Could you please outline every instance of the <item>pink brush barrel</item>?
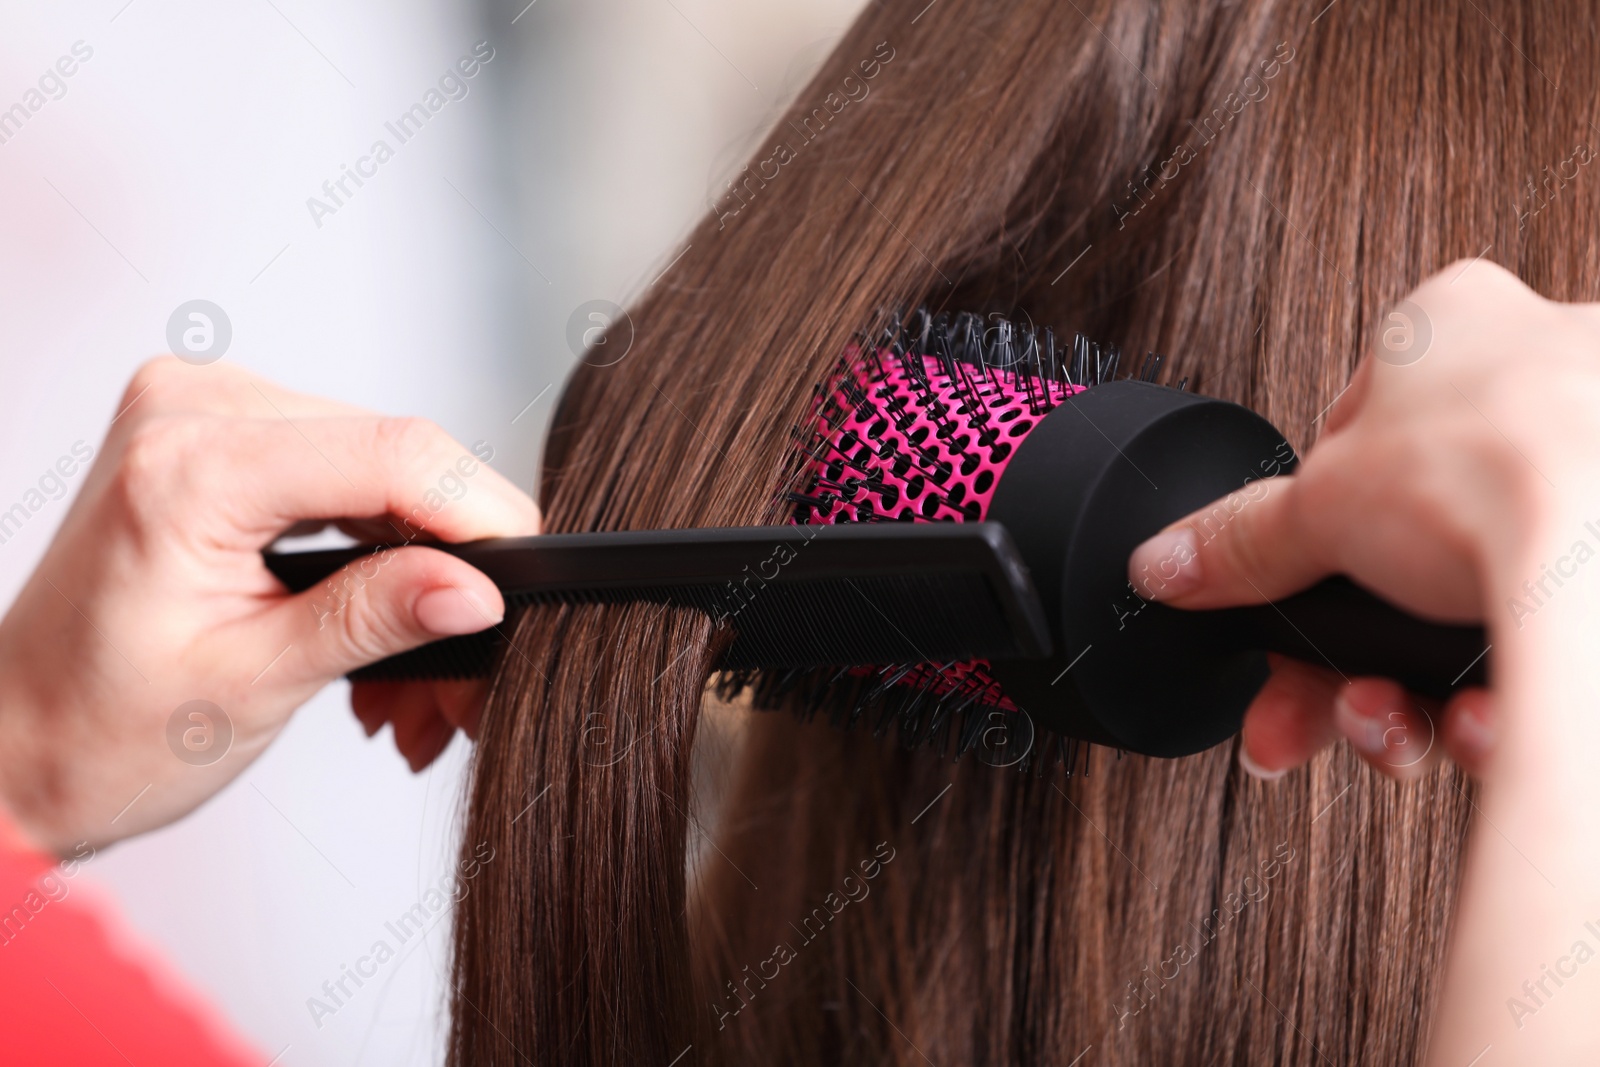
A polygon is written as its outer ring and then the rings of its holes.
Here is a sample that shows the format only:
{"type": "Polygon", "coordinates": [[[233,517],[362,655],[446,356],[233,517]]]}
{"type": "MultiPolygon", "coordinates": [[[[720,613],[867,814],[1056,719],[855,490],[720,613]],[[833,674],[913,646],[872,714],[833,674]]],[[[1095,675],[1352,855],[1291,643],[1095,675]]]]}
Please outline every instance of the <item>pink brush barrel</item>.
{"type": "Polygon", "coordinates": [[[866,356],[852,349],[846,374],[819,410],[817,425],[824,449],[812,467],[811,498],[796,508],[796,522],[925,521],[981,521],[1009,456],[1044,412],[1085,387],[1059,382],[1042,382],[957,363],[954,374],[946,374],[937,357],[878,350],[866,356]]]}
{"type": "MultiPolygon", "coordinates": [[[[881,345],[852,344],[831,384],[820,392],[805,452],[811,457],[799,493],[791,494],[796,524],[895,521],[982,521],[1010,456],[1045,414],[1088,386],[1075,381],[1096,380],[1116,367],[1116,356],[1076,339],[1071,367],[1057,357],[1053,335],[1041,338],[1004,322],[988,325],[973,315],[933,319],[919,312],[903,330],[892,331],[881,345]]],[[[1013,712],[1017,708],[990,673],[988,661],[897,667],[897,684],[918,687],[933,696],[1013,712]]]]}

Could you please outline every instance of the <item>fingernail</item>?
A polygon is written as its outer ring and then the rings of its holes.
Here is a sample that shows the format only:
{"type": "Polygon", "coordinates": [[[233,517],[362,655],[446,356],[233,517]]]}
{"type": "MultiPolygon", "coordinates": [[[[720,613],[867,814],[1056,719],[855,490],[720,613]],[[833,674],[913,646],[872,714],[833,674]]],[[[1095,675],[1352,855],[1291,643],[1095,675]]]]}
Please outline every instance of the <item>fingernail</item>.
{"type": "Polygon", "coordinates": [[[1392,723],[1385,713],[1386,704],[1368,699],[1352,701],[1350,688],[1346,687],[1336,697],[1334,708],[1336,725],[1349,742],[1362,754],[1375,757],[1386,754],[1385,736],[1392,723]]]}
{"type": "Polygon", "coordinates": [[[1487,756],[1493,752],[1498,742],[1498,734],[1494,723],[1489,716],[1487,702],[1466,706],[1456,713],[1452,727],[1456,743],[1466,746],[1479,756],[1487,756]]]}
{"type": "Polygon", "coordinates": [[[414,603],[413,611],[416,621],[427,632],[441,636],[464,635],[481,631],[501,621],[502,616],[490,611],[475,594],[455,587],[439,587],[423,593],[414,603]]]}
{"type": "Polygon", "coordinates": [[[1162,531],[1145,541],[1134,550],[1129,563],[1130,578],[1136,591],[1147,599],[1159,601],[1170,600],[1200,586],[1202,574],[1194,531],[1187,525],[1162,531]]]}
{"type": "Polygon", "coordinates": [[[1276,780],[1284,776],[1290,768],[1287,767],[1275,770],[1266,768],[1258,763],[1251,757],[1247,748],[1241,745],[1238,757],[1240,765],[1247,773],[1256,778],[1266,781],[1276,780]]]}

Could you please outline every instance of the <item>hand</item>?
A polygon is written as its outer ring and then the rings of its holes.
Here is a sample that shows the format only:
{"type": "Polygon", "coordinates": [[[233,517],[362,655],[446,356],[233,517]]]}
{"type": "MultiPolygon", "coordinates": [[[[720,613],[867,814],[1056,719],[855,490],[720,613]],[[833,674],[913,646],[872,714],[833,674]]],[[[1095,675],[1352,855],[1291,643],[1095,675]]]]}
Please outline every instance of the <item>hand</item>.
{"type": "Polygon", "coordinates": [[[1401,335],[1364,361],[1296,474],[1269,481],[1210,540],[1192,515],[1138,548],[1130,561],[1130,580],[1173,606],[1196,608],[1274,600],[1338,571],[1413,613],[1441,620],[1483,619],[1491,644],[1491,690],[1457,693],[1443,709],[1430,709],[1383,680],[1351,679],[1283,660],[1246,714],[1241,750],[1245,767],[1272,776],[1296,766],[1341,733],[1380,771],[1414,762],[1383,741],[1392,722],[1408,742],[1430,738],[1430,715],[1439,722],[1439,745],[1482,780],[1473,802],[1476,823],[1451,934],[1451,950],[1432,1030],[1429,1064],[1592,1063],[1600,1056],[1600,985],[1570,982],[1551,1000],[1537,987],[1552,960],[1572,962],[1575,937],[1589,937],[1600,906],[1600,782],[1592,767],[1599,747],[1600,615],[1592,564],[1600,534],[1600,307],[1544,301],[1500,268],[1456,264],[1417,289],[1401,310],[1431,345],[1406,348],[1403,321],[1385,323],[1401,335]],[[1147,567],[1167,581],[1146,584],[1147,567]]]}
{"type": "MultiPolygon", "coordinates": [[[[60,852],[83,840],[101,844],[166,824],[196,807],[250,764],[309,696],[349,670],[444,636],[479,631],[503,620],[504,603],[494,584],[477,570],[444,552],[414,544],[293,597],[265,569],[259,552],[302,520],[382,519],[390,540],[410,541],[421,533],[449,541],[536,533],[540,517],[532,500],[432,424],[416,419],[379,417],[335,402],[292,393],[223,363],[198,368],[167,357],[144,365],[128,388],[106,440],[53,544],[0,625],[0,800],[35,843],[60,852]]],[[[354,701],[370,735],[387,720],[414,770],[438,755],[457,726],[471,726],[478,694],[462,683],[357,686],[354,701]]]]}
{"type": "MultiPolygon", "coordinates": [[[[1600,437],[1600,310],[1545,301],[1497,266],[1458,264],[1427,281],[1384,323],[1388,345],[1365,358],[1297,472],[1255,486],[1220,530],[1199,520],[1214,509],[1204,508],[1141,545],[1130,560],[1130,580],[1149,597],[1182,608],[1220,607],[1280,598],[1339,572],[1418,615],[1442,621],[1485,621],[1496,650],[1525,621],[1509,601],[1526,595],[1522,582],[1540,575],[1536,544],[1550,543],[1553,560],[1572,543],[1583,522],[1567,510],[1593,482],[1600,437]]],[[[1417,776],[1446,752],[1474,774],[1486,771],[1500,730],[1495,698],[1481,688],[1460,691],[1442,708],[1380,678],[1345,678],[1332,670],[1273,656],[1273,674],[1245,717],[1240,760],[1257,775],[1276,778],[1342,735],[1377,769],[1397,777],[1417,776]]]]}

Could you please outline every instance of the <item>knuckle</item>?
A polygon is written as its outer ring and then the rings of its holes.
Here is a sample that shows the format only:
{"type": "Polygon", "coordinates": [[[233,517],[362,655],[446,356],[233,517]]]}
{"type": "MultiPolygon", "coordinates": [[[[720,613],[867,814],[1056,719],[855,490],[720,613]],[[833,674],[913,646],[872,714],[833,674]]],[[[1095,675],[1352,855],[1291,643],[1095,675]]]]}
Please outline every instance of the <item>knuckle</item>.
{"type": "Polygon", "coordinates": [[[380,417],[373,431],[379,450],[402,456],[427,456],[440,450],[451,438],[434,422],[423,418],[411,416],[380,417]]]}
{"type": "Polygon", "coordinates": [[[401,587],[383,578],[382,572],[397,556],[391,551],[382,551],[348,565],[325,581],[312,604],[319,631],[328,630],[343,662],[371,663],[416,644],[407,621],[409,615],[399,601],[401,587]]]}
{"type": "Polygon", "coordinates": [[[125,390],[118,411],[124,410],[137,403],[138,408],[130,413],[130,421],[142,421],[140,414],[148,411],[152,416],[180,412],[222,412],[243,410],[253,395],[249,373],[231,364],[220,362],[200,370],[169,354],[149,359],[138,367],[125,390]]]}
{"type": "Polygon", "coordinates": [[[192,521],[194,517],[216,507],[228,490],[237,486],[240,472],[260,452],[251,453],[246,444],[231,439],[223,420],[185,415],[155,415],[130,429],[113,465],[109,491],[122,509],[141,529],[172,522],[180,513],[192,521]]]}
{"type": "Polygon", "coordinates": [[[171,355],[162,355],[147,360],[137,368],[125,389],[118,407],[119,411],[140,400],[148,401],[148,407],[155,408],[172,392],[184,366],[182,361],[171,355]]]}
{"type": "Polygon", "coordinates": [[[1432,290],[1453,293],[1486,293],[1501,294],[1521,292],[1531,293],[1515,274],[1493,261],[1485,258],[1459,258],[1429,277],[1419,289],[1419,293],[1432,290]]]}
{"type": "Polygon", "coordinates": [[[1264,554],[1260,536],[1251,523],[1237,523],[1230,532],[1231,536],[1222,539],[1226,568],[1233,573],[1247,578],[1258,577],[1263,574],[1267,560],[1264,554]]]}
{"type": "Polygon", "coordinates": [[[198,450],[199,427],[194,420],[171,417],[156,417],[140,424],[132,431],[123,447],[117,469],[117,481],[126,493],[141,500],[168,498],[193,472],[194,465],[192,461],[198,450]]]}
{"type": "Polygon", "coordinates": [[[1283,541],[1291,528],[1288,511],[1297,506],[1292,493],[1267,507],[1276,507],[1278,516],[1277,521],[1264,521],[1264,512],[1257,511],[1257,504],[1243,498],[1229,525],[1229,536],[1222,539],[1228,569],[1248,579],[1272,579],[1280,569],[1278,563],[1283,541]]]}
{"type": "Polygon", "coordinates": [[[390,630],[372,613],[359,606],[354,606],[344,613],[341,631],[342,643],[352,659],[363,663],[377,660],[383,657],[390,644],[390,630]]]}
{"type": "Polygon", "coordinates": [[[1470,325],[1466,332],[1470,336],[1487,331],[1493,333],[1514,309],[1535,314],[1547,302],[1509,270],[1488,260],[1460,259],[1430,277],[1410,295],[1410,299],[1431,318],[1436,328],[1444,328],[1450,321],[1470,325]]]}
{"type": "Polygon", "coordinates": [[[339,615],[340,623],[339,632],[341,644],[352,659],[364,663],[377,661],[403,647],[403,633],[390,612],[385,611],[378,602],[377,591],[360,586],[360,579],[355,579],[356,588],[346,591],[348,601],[339,615]]]}

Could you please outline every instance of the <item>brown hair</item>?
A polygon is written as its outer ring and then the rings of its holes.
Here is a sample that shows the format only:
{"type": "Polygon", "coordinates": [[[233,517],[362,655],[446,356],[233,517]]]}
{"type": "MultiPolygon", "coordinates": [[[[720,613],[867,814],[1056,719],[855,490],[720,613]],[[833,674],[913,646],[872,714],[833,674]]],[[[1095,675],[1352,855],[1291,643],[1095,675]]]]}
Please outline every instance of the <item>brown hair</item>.
{"type": "MultiPolygon", "coordinates": [[[[1342,746],[1272,785],[1242,775],[1232,745],[1173,762],[1096,752],[1088,775],[1035,775],[902,751],[889,740],[737,709],[740,736],[716,819],[696,793],[691,752],[716,651],[704,617],[656,606],[591,606],[527,611],[493,684],[477,750],[465,847],[496,850],[458,909],[451,1063],[957,1063],[1145,1064],[1414,1062],[1423,1054],[1471,804],[1454,769],[1402,786],[1371,773],[1342,746]]],[[[1169,376],[1260,410],[1305,448],[1394,301],[1451,260],[1487,255],[1553,298],[1595,298],[1594,248],[1598,179],[1581,173],[1596,93],[1595,24],[1586,4],[1349,0],[1324,7],[1259,0],[1155,4],[1093,0],[886,0],[869,6],[656,288],[633,309],[634,347],[617,366],[578,368],[548,441],[542,503],[553,532],[779,522],[793,427],[852,333],[913,302],[980,311],[1025,308],[1032,320],[1170,357],[1169,376]]]]}

